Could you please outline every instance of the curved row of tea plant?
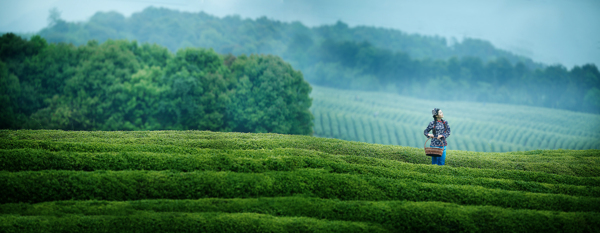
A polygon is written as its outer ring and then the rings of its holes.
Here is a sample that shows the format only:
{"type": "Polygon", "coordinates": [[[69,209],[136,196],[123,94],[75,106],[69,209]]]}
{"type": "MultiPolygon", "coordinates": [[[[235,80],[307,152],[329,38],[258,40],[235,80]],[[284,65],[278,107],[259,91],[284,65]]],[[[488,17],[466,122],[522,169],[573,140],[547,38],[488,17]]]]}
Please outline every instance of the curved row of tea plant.
{"type": "MultiPolygon", "coordinates": [[[[166,212],[166,217],[190,218],[189,213],[217,213],[227,218],[235,216],[250,218],[259,216],[265,218],[274,215],[284,217],[284,223],[294,222],[299,225],[299,219],[318,226],[313,230],[319,230],[329,225],[336,225],[344,230],[355,230],[341,227],[350,223],[342,221],[363,222],[365,232],[379,230],[364,223],[368,222],[376,226],[380,225],[391,231],[406,232],[417,232],[478,231],[482,232],[505,231],[524,231],[528,229],[536,229],[546,232],[556,231],[567,232],[578,230],[592,232],[591,226],[600,221],[600,214],[595,212],[579,213],[527,210],[514,210],[490,206],[463,206],[449,203],[435,202],[385,201],[380,202],[366,201],[346,201],[316,198],[296,197],[280,197],[278,198],[237,198],[233,199],[215,198],[192,200],[169,200],[165,199],[133,201],[65,201],[34,204],[21,203],[0,205],[0,211],[6,214],[28,216],[43,216],[47,219],[58,216],[62,217],[69,216],[118,216],[122,218],[126,216],[147,214],[151,211],[155,213],[153,221],[165,219],[156,219],[166,212]],[[422,217],[426,216],[437,219],[435,226],[422,217]],[[505,221],[492,221],[498,218],[507,220],[505,221]],[[324,219],[316,221],[311,218],[324,219]],[[173,213],[183,213],[178,215],[173,213]]],[[[137,218],[136,225],[142,220],[137,218]]],[[[71,227],[76,228],[73,223],[71,227]]]]}
{"type": "MultiPolygon", "coordinates": [[[[387,232],[384,228],[372,223],[321,220],[316,218],[275,216],[271,215],[252,213],[221,213],[217,212],[175,213],[168,212],[158,213],[151,211],[137,211],[124,215],[80,215],[70,214],[55,216],[38,215],[34,216],[0,215],[0,227],[7,232],[39,232],[43,230],[50,232],[315,232],[387,232]]],[[[575,219],[580,223],[584,223],[595,218],[595,216],[585,217],[581,219],[575,219]]],[[[565,218],[558,218],[559,222],[571,221],[570,217],[565,218]]]]}
{"type": "MultiPolygon", "coordinates": [[[[11,131],[1,130],[0,135],[0,149],[39,149],[51,151],[89,152],[93,153],[106,152],[143,152],[166,153],[181,153],[196,154],[205,149],[229,150],[269,150],[281,148],[312,150],[334,155],[351,155],[401,161],[416,164],[430,164],[430,157],[424,156],[423,149],[419,148],[403,147],[328,139],[305,136],[298,136],[270,134],[222,133],[203,131],[167,131],[131,132],[115,131],[111,132],[91,131],[11,131]]],[[[454,167],[519,170],[544,172],[553,174],[572,175],[584,177],[593,177],[600,173],[600,167],[596,165],[600,160],[600,150],[571,151],[567,150],[543,150],[505,153],[484,153],[449,150],[447,164],[454,167]]]]}
{"type": "MultiPolygon", "coordinates": [[[[385,119],[375,119],[371,116],[342,113],[334,113],[329,110],[325,110],[318,108],[312,109],[315,117],[315,126],[314,131],[316,136],[336,138],[345,140],[358,141],[388,145],[401,145],[415,147],[423,147],[423,144],[426,139],[423,135],[423,129],[416,126],[385,119]]],[[[457,136],[453,134],[451,141],[450,148],[455,148],[460,150],[475,151],[523,151],[531,148],[510,142],[498,141],[491,142],[490,140],[460,134],[457,136]]],[[[461,129],[452,129],[454,132],[461,129]]],[[[535,139],[529,141],[532,143],[535,139]]]]}
{"type": "Polygon", "coordinates": [[[315,137],[272,134],[222,133],[202,131],[177,131],[113,132],[2,130],[0,135],[0,228],[7,232],[64,231],[106,232],[111,231],[141,231],[164,232],[187,231],[232,232],[392,232],[416,231],[439,232],[485,232],[498,230],[520,232],[588,232],[600,228],[600,167],[600,150],[545,150],[502,153],[489,153],[448,150],[447,166],[432,166],[421,148],[362,143],[315,137]]]}
{"type": "Polygon", "coordinates": [[[600,136],[600,116],[592,114],[571,112],[560,110],[509,105],[460,102],[428,101],[382,93],[340,90],[314,86],[311,96],[314,100],[311,109],[315,118],[314,132],[316,136],[372,143],[422,147],[424,140],[423,131],[431,119],[430,111],[435,107],[443,109],[453,133],[449,139],[449,149],[489,152],[519,151],[537,149],[600,149],[600,144],[596,143],[600,136]]]}
{"type": "Polygon", "coordinates": [[[553,175],[533,178],[523,177],[517,174],[511,179],[495,177],[491,178],[483,174],[477,174],[471,169],[462,169],[466,171],[455,171],[453,175],[443,175],[436,171],[409,169],[418,165],[390,162],[375,158],[368,158],[369,161],[358,161],[352,156],[334,156],[313,151],[299,151],[288,148],[271,150],[230,150],[226,153],[219,150],[204,150],[194,155],[186,154],[168,154],[145,152],[95,153],[71,152],[53,152],[31,149],[0,150],[0,169],[11,172],[53,170],[94,171],[109,170],[113,171],[134,170],[174,170],[186,172],[195,171],[228,171],[246,173],[261,173],[273,171],[295,171],[308,168],[317,169],[325,169],[331,173],[362,175],[366,174],[373,176],[430,183],[457,185],[474,185],[489,188],[499,188],[504,190],[562,194],[577,196],[600,196],[600,179],[589,177],[582,178],[578,177],[553,175]],[[370,165],[374,163],[388,165],[384,167],[370,165]],[[404,165],[405,169],[398,169],[399,165],[404,165]],[[597,187],[585,187],[581,185],[599,186],[597,187]],[[554,182],[562,178],[561,183],[554,182]]]}

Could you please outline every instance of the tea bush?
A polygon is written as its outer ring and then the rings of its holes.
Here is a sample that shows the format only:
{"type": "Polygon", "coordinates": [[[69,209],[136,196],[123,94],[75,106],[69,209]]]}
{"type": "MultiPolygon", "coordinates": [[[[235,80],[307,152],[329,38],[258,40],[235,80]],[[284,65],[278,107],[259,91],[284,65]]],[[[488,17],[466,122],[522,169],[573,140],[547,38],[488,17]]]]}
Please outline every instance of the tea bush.
{"type": "MultiPolygon", "coordinates": [[[[99,232],[132,231],[173,232],[201,231],[220,232],[495,232],[594,232],[600,229],[600,174],[598,166],[600,150],[539,150],[501,153],[448,150],[447,166],[432,166],[421,148],[374,144],[295,135],[211,132],[207,131],[103,131],[1,130],[0,139],[0,228],[4,232],[99,232]]],[[[373,128],[392,134],[381,124],[368,124],[373,128]]],[[[350,135],[359,131],[343,130],[337,125],[339,131],[350,135]]]]}

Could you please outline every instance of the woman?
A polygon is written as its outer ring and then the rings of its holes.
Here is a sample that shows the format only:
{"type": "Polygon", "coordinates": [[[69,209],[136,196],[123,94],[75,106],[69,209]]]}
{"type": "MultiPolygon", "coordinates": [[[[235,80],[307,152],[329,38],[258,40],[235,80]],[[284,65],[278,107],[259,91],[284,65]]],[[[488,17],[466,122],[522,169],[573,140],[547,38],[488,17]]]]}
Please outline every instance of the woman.
{"type": "Polygon", "coordinates": [[[443,153],[441,157],[432,157],[432,165],[440,165],[440,166],[445,164],[446,153],[446,149],[447,143],[446,138],[450,135],[451,131],[447,121],[443,120],[444,115],[442,111],[435,107],[432,111],[434,121],[430,122],[424,132],[424,136],[432,138],[430,146],[438,148],[443,148],[443,153]],[[433,134],[428,133],[433,129],[433,134]]]}

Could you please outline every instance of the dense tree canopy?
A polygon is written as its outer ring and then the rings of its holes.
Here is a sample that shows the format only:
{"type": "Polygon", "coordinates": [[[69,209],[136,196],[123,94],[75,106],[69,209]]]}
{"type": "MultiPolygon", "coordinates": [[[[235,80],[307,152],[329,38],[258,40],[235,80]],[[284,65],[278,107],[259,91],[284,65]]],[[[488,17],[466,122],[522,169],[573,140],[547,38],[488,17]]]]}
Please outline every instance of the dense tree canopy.
{"type": "Polygon", "coordinates": [[[312,115],[308,109],[312,103],[308,96],[311,90],[309,85],[304,85],[303,76],[280,58],[273,56],[260,56],[256,55],[246,56],[242,55],[233,61],[230,66],[233,73],[233,80],[237,80],[237,86],[228,115],[234,117],[230,120],[233,131],[245,132],[254,129],[258,132],[272,132],[279,133],[290,132],[294,134],[311,134],[312,126],[312,115]]]}
{"type": "Polygon", "coordinates": [[[101,44],[90,40],[86,45],[77,46],[61,43],[48,43],[42,38],[37,36],[28,41],[9,32],[0,37],[0,106],[3,110],[0,116],[0,128],[35,128],[77,130],[135,130],[184,129],[249,132],[273,132],[289,134],[312,134],[312,116],[308,109],[312,103],[309,94],[311,89],[300,72],[293,69],[279,57],[259,55],[247,56],[220,55],[211,49],[191,48],[182,49],[173,54],[164,47],[121,40],[108,40],[101,44]]]}
{"type": "MultiPolygon", "coordinates": [[[[470,38],[459,41],[448,41],[442,37],[408,34],[398,30],[362,26],[350,27],[342,22],[310,28],[298,22],[288,23],[271,20],[264,17],[254,20],[231,16],[220,18],[203,13],[191,13],[151,7],[129,17],[113,12],[97,12],[88,22],[76,23],[66,22],[58,17],[46,28],[38,33],[51,42],[66,42],[84,46],[89,40],[104,41],[110,39],[134,39],[138,41],[160,44],[172,51],[188,47],[213,48],[216,52],[238,56],[242,54],[273,54],[281,57],[303,73],[306,80],[313,84],[348,89],[388,91],[415,97],[441,99],[431,91],[444,87],[445,93],[442,99],[449,100],[492,102],[530,105],[598,113],[600,109],[600,77],[597,67],[592,64],[577,66],[569,70],[560,65],[547,66],[534,62],[530,59],[497,49],[488,41],[470,38]]],[[[155,63],[147,65],[165,67],[164,61],[159,58],[166,53],[161,50],[161,54],[136,54],[136,56],[155,56],[155,63]]]]}

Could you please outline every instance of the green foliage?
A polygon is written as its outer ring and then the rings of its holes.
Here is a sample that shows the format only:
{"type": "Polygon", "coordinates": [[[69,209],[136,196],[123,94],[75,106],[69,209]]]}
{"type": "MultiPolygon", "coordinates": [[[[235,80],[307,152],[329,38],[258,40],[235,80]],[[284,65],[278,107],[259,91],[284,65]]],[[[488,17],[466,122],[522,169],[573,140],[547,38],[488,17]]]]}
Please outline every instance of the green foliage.
{"type": "Polygon", "coordinates": [[[24,116],[21,114],[15,114],[18,110],[18,106],[16,105],[17,99],[20,95],[21,88],[19,80],[13,73],[9,74],[8,69],[6,64],[0,61],[0,108],[2,108],[2,112],[0,114],[0,128],[15,128],[13,126],[19,124],[18,120],[24,116]]]}
{"type": "Polygon", "coordinates": [[[226,108],[230,101],[228,90],[232,89],[231,81],[226,79],[229,71],[223,64],[223,62],[218,54],[211,50],[189,48],[178,51],[177,55],[173,59],[169,61],[165,70],[165,81],[166,85],[171,87],[171,91],[166,96],[167,99],[173,100],[166,109],[164,118],[175,119],[175,121],[168,122],[164,122],[166,127],[172,129],[201,129],[217,131],[226,129],[224,117],[226,108]]]}
{"type": "Polygon", "coordinates": [[[596,99],[592,94],[584,95],[600,87],[600,82],[591,82],[589,87],[584,85],[586,79],[600,80],[600,73],[594,64],[584,64],[585,68],[575,67],[569,70],[560,65],[549,66],[544,68],[532,69],[527,67],[522,63],[511,63],[505,56],[485,62],[476,57],[456,57],[446,60],[415,60],[406,54],[376,47],[367,42],[349,41],[326,39],[312,56],[316,58],[315,65],[305,70],[307,80],[317,85],[348,89],[389,91],[421,98],[437,100],[453,100],[518,104],[596,113],[600,112],[600,108],[596,107],[596,99]],[[444,96],[423,94],[437,89],[444,89],[444,96]],[[367,84],[366,77],[375,77],[367,84]],[[353,75],[351,71],[357,71],[353,75]]]}
{"type": "Polygon", "coordinates": [[[0,199],[5,203],[27,202],[32,203],[65,200],[86,200],[90,199],[118,201],[149,199],[181,199],[273,197],[299,195],[329,199],[381,201],[386,200],[437,201],[468,205],[490,205],[508,208],[561,211],[572,212],[588,212],[600,209],[600,199],[595,197],[573,196],[561,194],[545,194],[485,188],[472,185],[466,185],[425,183],[411,180],[401,180],[371,176],[329,173],[323,170],[303,169],[298,171],[253,173],[245,173],[198,171],[187,172],[165,171],[99,171],[89,172],[67,171],[33,171],[8,173],[4,172],[0,173],[0,184],[11,192],[0,193],[0,199]]]}
{"type": "Polygon", "coordinates": [[[83,216],[70,214],[58,216],[23,216],[7,215],[0,217],[0,226],[7,232],[37,232],[41,229],[51,232],[63,231],[74,232],[388,232],[383,228],[375,224],[357,222],[333,221],[302,217],[278,217],[269,215],[252,213],[161,213],[137,211],[128,216],[110,215],[106,216],[94,215],[83,216]]]}
{"type": "MultiPolygon", "coordinates": [[[[2,131],[2,137],[0,141],[0,149],[23,149],[28,148],[55,151],[90,152],[142,152],[165,153],[182,153],[195,154],[200,148],[227,150],[235,149],[246,150],[289,148],[315,150],[335,155],[352,155],[394,160],[418,164],[430,164],[430,158],[423,155],[423,148],[417,148],[390,146],[302,136],[293,137],[275,134],[263,134],[223,133],[190,131],[174,132],[165,131],[149,132],[81,132],[59,131],[2,131]]],[[[573,151],[567,150],[540,150],[505,153],[482,153],[463,151],[450,151],[451,158],[446,163],[455,167],[460,167],[530,171],[536,171],[557,174],[591,177],[597,176],[598,168],[594,164],[598,156],[598,150],[573,151]],[[536,157],[529,156],[536,153],[536,157]]]]}
{"type": "MultiPolygon", "coordinates": [[[[536,182],[525,181],[529,178],[516,176],[511,179],[494,179],[469,171],[463,171],[464,174],[471,174],[472,178],[459,178],[426,170],[422,171],[415,166],[390,162],[380,159],[357,160],[351,156],[341,156],[335,157],[327,154],[295,149],[282,148],[271,150],[229,150],[226,154],[219,150],[207,149],[197,151],[194,155],[184,154],[172,154],[166,157],[163,153],[141,152],[101,153],[86,153],[61,151],[60,153],[41,150],[26,149],[0,150],[0,158],[4,161],[0,165],[0,169],[13,172],[20,171],[59,170],[92,171],[111,170],[115,171],[126,170],[176,170],[185,172],[196,171],[229,171],[246,173],[276,171],[293,171],[307,168],[326,169],[333,173],[366,174],[373,176],[431,183],[454,185],[475,185],[490,188],[501,188],[505,190],[541,193],[567,194],[577,196],[600,196],[600,188],[585,188],[576,185],[600,185],[599,180],[588,179],[581,180],[570,177],[557,184],[547,184],[553,180],[536,179],[536,182]],[[387,167],[376,167],[371,164],[385,164],[387,167]]],[[[560,176],[551,176],[555,179],[560,179],[560,176]]]]}
{"type": "Polygon", "coordinates": [[[505,153],[483,153],[452,151],[446,166],[431,166],[422,149],[397,146],[389,146],[294,135],[208,132],[203,131],[61,131],[1,130],[0,135],[0,185],[5,191],[0,193],[0,226],[6,232],[51,231],[145,231],[168,232],[192,230],[202,231],[279,232],[336,232],[379,232],[425,231],[445,232],[468,231],[510,231],[587,232],[598,228],[600,203],[600,172],[595,165],[600,157],[598,151],[543,150],[505,153]],[[558,166],[543,166],[535,161],[558,166]]]}
{"type": "MultiPolygon", "coordinates": [[[[187,216],[184,213],[199,213],[206,215],[211,214],[228,217],[227,213],[244,213],[267,217],[273,215],[280,216],[275,218],[288,219],[295,216],[297,220],[308,220],[312,218],[327,219],[333,223],[338,221],[367,222],[378,224],[390,231],[425,231],[429,232],[464,231],[488,231],[492,232],[499,229],[525,232],[539,230],[565,232],[591,225],[599,219],[598,213],[571,213],[528,210],[512,210],[488,206],[462,206],[454,204],[437,202],[416,202],[394,201],[380,202],[358,201],[344,201],[312,198],[294,197],[277,198],[219,199],[215,198],[194,200],[150,200],[121,202],[99,201],[71,201],[51,202],[36,204],[8,204],[0,205],[1,212],[5,214],[12,214],[13,218],[20,219],[14,215],[20,215],[24,218],[39,215],[49,218],[82,215],[99,217],[103,216],[117,216],[121,217],[135,215],[148,214],[152,211],[169,216],[173,216],[169,213],[180,213],[179,217],[187,216]],[[492,222],[488,220],[495,217],[502,218],[503,222],[492,222]],[[436,225],[429,224],[436,218],[436,225]],[[518,227],[522,229],[512,229],[518,227]]],[[[317,224],[327,220],[321,220],[317,224]]]]}
{"type": "Polygon", "coordinates": [[[235,91],[233,100],[227,111],[231,117],[231,130],[239,132],[268,132],[312,135],[313,117],[308,110],[312,103],[309,94],[312,90],[310,86],[303,78],[302,74],[291,67],[280,58],[273,56],[264,56],[253,55],[238,57],[231,65],[232,74],[238,85],[235,91]]]}
{"type": "Polygon", "coordinates": [[[499,104],[489,104],[483,105],[471,102],[446,101],[442,102],[417,99],[397,95],[372,92],[343,90],[314,86],[311,97],[315,100],[311,109],[319,121],[315,121],[315,136],[355,141],[416,147],[422,147],[425,139],[423,131],[432,119],[430,113],[431,108],[436,107],[443,109],[453,133],[448,139],[448,149],[488,152],[496,152],[519,151],[535,149],[600,149],[600,144],[595,143],[600,136],[600,118],[596,115],[561,110],[499,104]],[[356,134],[349,133],[341,135],[335,130],[329,129],[330,125],[346,131],[355,131],[356,134]],[[354,119],[352,124],[348,119],[354,119]],[[320,132],[317,128],[324,128],[320,132]]]}
{"type": "Polygon", "coordinates": [[[238,55],[245,54],[273,54],[279,56],[303,72],[305,77],[311,84],[355,90],[375,90],[399,93],[415,97],[439,100],[439,96],[423,94],[442,86],[445,91],[444,99],[451,100],[505,103],[555,108],[594,113],[600,112],[596,90],[600,88],[600,73],[595,64],[586,64],[568,69],[560,65],[547,66],[497,48],[488,41],[470,38],[448,41],[440,36],[426,36],[394,30],[363,26],[351,27],[342,22],[309,28],[298,22],[288,23],[271,20],[263,17],[254,20],[231,16],[220,18],[202,12],[192,13],[150,7],[127,18],[117,12],[98,12],[85,23],[67,22],[56,17],[47,28],[42,29],[39,34],[51,42],[64,42],[82,45],[91,40],[105,41],[111,39],[133,39],[143,42],[156,43],[175,51],[189,47],[213,48],[218,53],[238,55]]]}
{"type": "Polygon", "coordinates": [[[6,128],[17,129],[19,125],[24,123],[32,110],[31,108],[39,106],[39,99],[36,101],[34,93],[38,92],[38,88],[46,83],[42,83],[38,80],[33,80],[25,78],[23,73],[28,72],[30,68],[27,64],[30,57],[34,56],[46,50],[47,44],[45,40],[39,36],[34,36],[28,41],[12,33],[8,33],[0,36],[0,107],[3,111],[0,114],[0,128],[6,128]]]}
{"type": "Polygon", "coordinates": [[[60,43],[47,45],[44,39],[35,35],[29,42],[13,34],[5,34],[0,39],[0,107],[5,109],[0,116],[0,128],[11,129],[27,128],[32,129],[95,130],[156,130],[160,129],[259,132],[272,132],[292,134],[312,134],[312,116],[308,109],[312,103],[309,95],[311,88],[304,80],[302,74],[276,56],[243,56],[238,59],[232,56],[222,56],[209,49],[188,48],[180,50],[173,56],[166,48],[155,45],[144,44],[140,46],[136,42],[108,40],[101,44],[91,40],[84,46],[77,47],[60,43]]]}

